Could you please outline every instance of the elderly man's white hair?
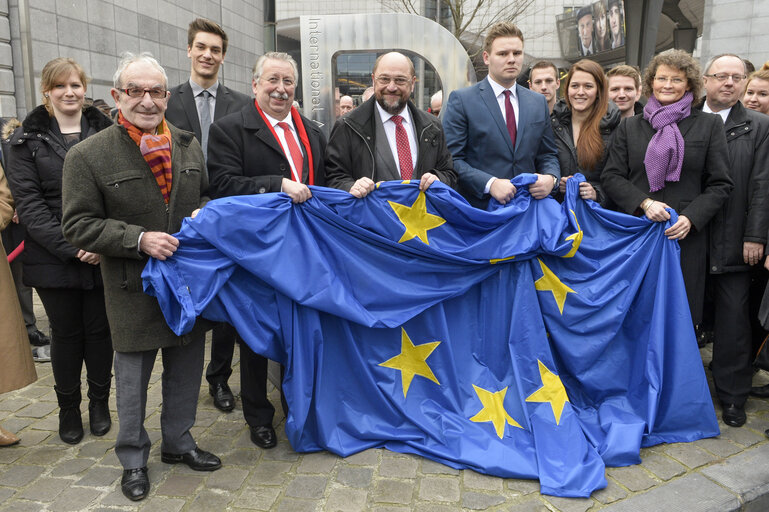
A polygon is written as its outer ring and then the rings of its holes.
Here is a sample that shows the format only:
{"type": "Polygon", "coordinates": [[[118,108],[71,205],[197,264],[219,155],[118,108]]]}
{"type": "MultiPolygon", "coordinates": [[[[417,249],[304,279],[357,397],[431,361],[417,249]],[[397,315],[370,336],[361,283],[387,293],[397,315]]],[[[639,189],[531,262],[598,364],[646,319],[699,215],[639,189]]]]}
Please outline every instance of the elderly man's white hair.
{"type": "Polygon", "coordinates": [[[121,59],[117,69],[113,77],[113,84],[114,88],[118,89],[122,88],[121,77],[126,68],[130,65],[137,62],[145,62],[151,65],[161,72],[164,82],[164,86],[167,87],[168,83],[167,75],[164,69],[152,55],[150,52],[143,52],[139,54],[134,54],[130,52],[125,52],[121,54],[121,59]]]}
{"type": "Polygon", "coordinates": [[[264,62],[269,59],[282,61],[290,63],[292,67],[294,75],[294,82],[298,81],[299,75],[297,63],[289,54],[282,52],[268,52],[259,57],[256,62],[253,69],[253,79],[258,80],[261,76],[263,70],[264,62]]]}
{"type": "Polygon", "coordinates": [[[437,101],[441,101],[442,103],[443,95],[442,90],[440,90],[431,96],[431,103],[437,101]]]}

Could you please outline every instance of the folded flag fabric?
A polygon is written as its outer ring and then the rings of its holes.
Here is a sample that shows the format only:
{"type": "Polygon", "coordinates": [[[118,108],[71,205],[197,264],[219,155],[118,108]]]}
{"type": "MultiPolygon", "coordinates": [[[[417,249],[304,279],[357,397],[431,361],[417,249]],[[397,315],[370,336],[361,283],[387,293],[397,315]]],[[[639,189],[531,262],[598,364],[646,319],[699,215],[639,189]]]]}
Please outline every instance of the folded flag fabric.
{"type": "Polygon", "coordinates": [[[523,174],[512,181],[520,189],[513,201],[482,211],[469,206],[457,193],[439,183],[420,193],[417,182],[386,182],[362,200],[342,191],[312,187],[313,198],[297,206],[284,194],[233,197],[212,201],[181,228],[179,250],[167,261],[150,260],[143,273],[145,291],[156,297],[170,327],[179,335],[190,330],[198,316],[231,323],[253,350],[285,365],[283,391],[290,409],[284,429],[296,451],[328,450],[344,457],[373,446],[417,454],[448,465],[503,477],[539,479],[542,493],[582,498],[605,486],[605,467],[640,463],[640,448],[660,443],[690,441],[720,434],[691,322],[680,269],[678,244],[664,237],[665,225],[606,210],[577,196],[580,175],[568,181],[565,202],[531,199],[526,187],[536,176],[523,174]]]}

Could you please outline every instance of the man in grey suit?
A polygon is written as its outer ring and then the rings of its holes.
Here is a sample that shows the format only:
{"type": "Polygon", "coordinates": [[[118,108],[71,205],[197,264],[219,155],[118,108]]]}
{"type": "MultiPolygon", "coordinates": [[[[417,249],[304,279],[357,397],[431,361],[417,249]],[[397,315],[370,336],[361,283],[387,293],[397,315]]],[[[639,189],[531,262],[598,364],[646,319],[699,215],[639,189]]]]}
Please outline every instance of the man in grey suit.
{"type": "MultiPolygon", "coordinates": [[[[244,94],[229,89],[218,81],[218,74],[227,50],[228,38],[221,26],[214,22],[203,18],[197,18],[190,23],[188,30],[188,43],[187,52],[191,62],[190,79],[170,90],[166,119],[177,128],[193,132],[201,144],[205,158],[207,157],[208,131],[212,122],[230,113],[238,111],[252,100],[244,94]]],[[[236,336],[233,328],[228,324],[222,323],[213,328],[210,361],[206,371],[206,377],[209,383],[209,391],[217,408],[225,412],[233,410],[235,403],[234,396],[227,382],[232,372],[231,367],[236,336]]]]}

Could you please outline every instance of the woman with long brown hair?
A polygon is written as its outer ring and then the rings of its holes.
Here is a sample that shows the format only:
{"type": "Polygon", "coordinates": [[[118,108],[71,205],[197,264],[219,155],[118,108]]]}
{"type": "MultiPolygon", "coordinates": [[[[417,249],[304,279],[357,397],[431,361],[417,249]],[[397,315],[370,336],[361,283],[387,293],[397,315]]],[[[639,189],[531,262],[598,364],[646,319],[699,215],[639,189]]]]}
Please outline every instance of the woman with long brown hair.
{"type": "Polygon", "coordinates": [[[588,59],[583,59],[572,65],[565,81],[566,96],[555,105],[551,117],[558,151],[561,174],[558,196],[563,197],[567,180],[577,172],[582,173],[587,181],[580,185],[580,196],[584,199],[589,199],[604,203],[606,198],[601,189],[600,176],[607,158],[614,131],[621,119],[621,114],[616,106],[608,102],[607,80],[600,65],[588,59]]]}

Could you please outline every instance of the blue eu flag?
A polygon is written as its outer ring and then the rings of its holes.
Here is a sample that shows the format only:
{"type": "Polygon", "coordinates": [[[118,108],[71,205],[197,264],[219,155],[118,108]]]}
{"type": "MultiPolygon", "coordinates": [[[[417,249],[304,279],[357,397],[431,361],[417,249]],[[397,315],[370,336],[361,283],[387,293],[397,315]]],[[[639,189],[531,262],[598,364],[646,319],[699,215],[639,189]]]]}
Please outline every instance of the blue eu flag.
{"type": "Polygon", "coordinates": [[[680,268],[678,246],[663,235],[664,225],[606,210],[577,197],[579,177],[569,180],[565,202],[532,199],[525,186],[536,177],[522,174],[513,181],[520,190],[512,202],[485,212],[473,208],[452,190],[438,183],[421,193],[416,182],[386,182],[362,200],[338,190],[313,187],[311,200],[295,206],[285,194],[232,197],[211,202],[181,228],[179,250],[167,261],[151,260],[144,271],[145,291],[156,296],[170,327],[179,334],[189,331],[198,316],[232,323],[253,350],[285,365],[283,389],[289,408],[285,433],[296,451],[328,450],[343,456],[374,447],[417,454],[449,465],[504,477],[539,479],[542,493],[571,497],[586,496],[606,485],[605,467],[639,463],[639,448],[665,442],[690,441],[720,433],[691,324],[680,268]]]}

